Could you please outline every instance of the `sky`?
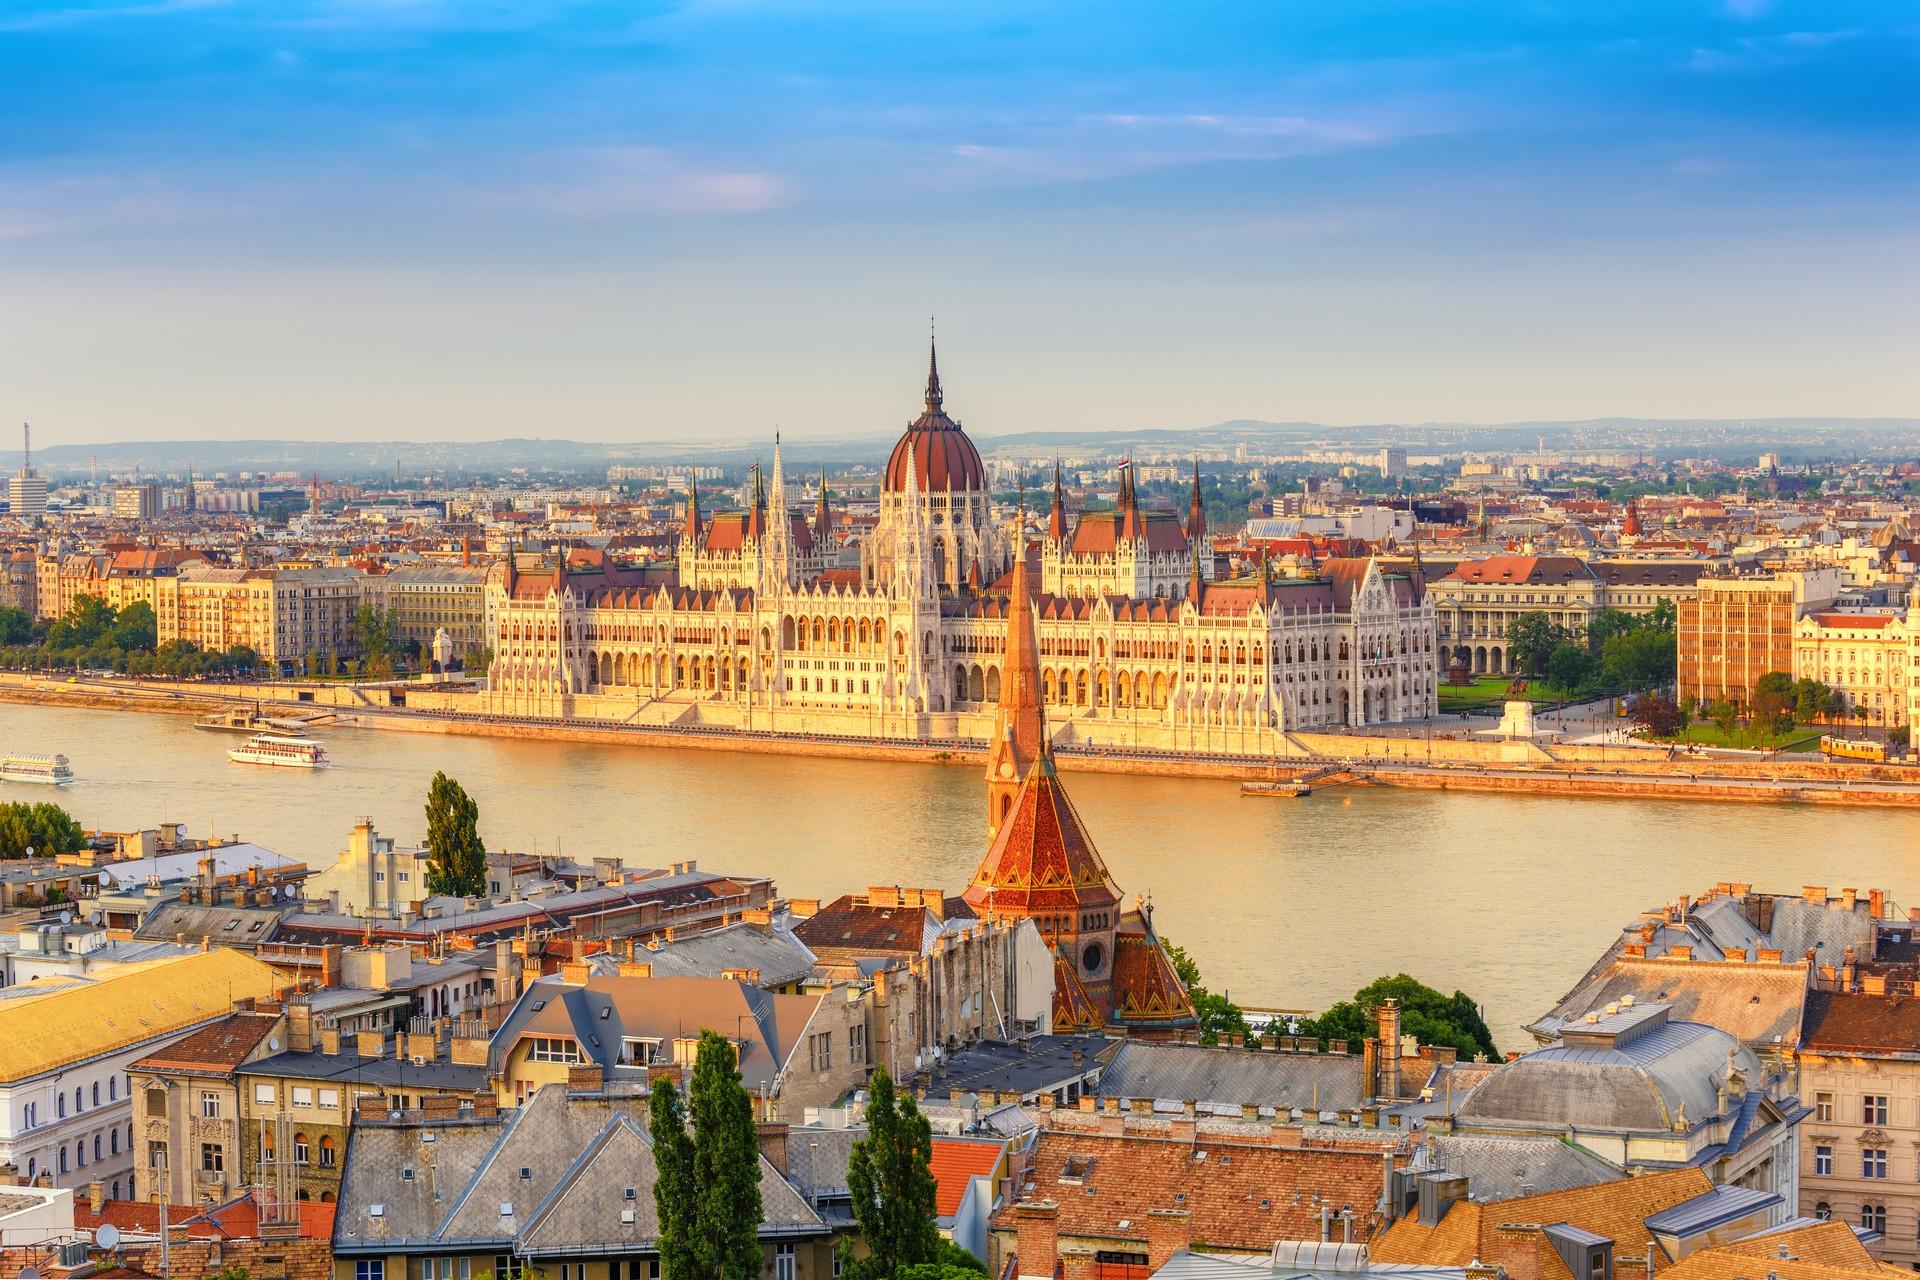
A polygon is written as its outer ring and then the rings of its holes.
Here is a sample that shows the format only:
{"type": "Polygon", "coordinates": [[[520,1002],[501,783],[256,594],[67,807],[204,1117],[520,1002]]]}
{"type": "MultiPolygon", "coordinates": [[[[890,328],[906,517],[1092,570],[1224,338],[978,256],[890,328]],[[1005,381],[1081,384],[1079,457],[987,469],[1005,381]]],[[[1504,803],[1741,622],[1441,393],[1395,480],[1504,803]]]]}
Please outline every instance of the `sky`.
{"type": "Polygon", "coordinates": [[[1435,0],[1210,0],[1206,3],[655,0],[3,0],[0,24],[0,419],[31,420],[41,443],[272,436],[370,441],[545,436],[604,441],[886,434],[917,414],[930,318],[938,329],[948,408],[975,433],[1199,426],[1240,418],[1349,424],[1593,417],[1920,416],[1920,9],[1907,0],[1435,0]]]}

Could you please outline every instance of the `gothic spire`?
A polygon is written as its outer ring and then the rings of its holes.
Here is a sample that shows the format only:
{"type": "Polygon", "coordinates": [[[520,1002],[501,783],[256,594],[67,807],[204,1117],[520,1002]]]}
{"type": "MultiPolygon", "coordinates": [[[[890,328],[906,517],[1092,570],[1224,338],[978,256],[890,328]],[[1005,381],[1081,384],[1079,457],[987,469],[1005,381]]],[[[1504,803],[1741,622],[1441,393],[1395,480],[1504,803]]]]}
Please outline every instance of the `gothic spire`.
{"type": "Polygon", "coordinates": [[[926,408],[931,414],[941,411],[943,396],[937,368],[937,347],[932,333],[930,319],[929,369],[925,395],[926,408]]]}
{"type": "Polygon", "coordinates": [[[699,540],[701,520],[697,492],[697,482],[694,469],[690,466],[685,510],[684,535],[695,542],[699,540]]]}
{"type": "Polygon", "coordinates": [[[823,465],[821,470],[814,524],[815,541],[823,544],[831,533],[831,520],[826,467],[823,465]]]}
{"type": "Polygon", "coordinates": [[[1189,541],[1197,544],[1205,538],[1207,533],[1207,521],[1201,487],[1197,457],[1193,464],[1193,471],[1188,528],[1189,541]]]}
{"type": "Polygon", "coordinates": [[[1055,459],[1051,505],[1048,521],[1048,538],[1057,542],[1063,540],[1065,533],[1064,504],[1060,461],[1055,459]]]}

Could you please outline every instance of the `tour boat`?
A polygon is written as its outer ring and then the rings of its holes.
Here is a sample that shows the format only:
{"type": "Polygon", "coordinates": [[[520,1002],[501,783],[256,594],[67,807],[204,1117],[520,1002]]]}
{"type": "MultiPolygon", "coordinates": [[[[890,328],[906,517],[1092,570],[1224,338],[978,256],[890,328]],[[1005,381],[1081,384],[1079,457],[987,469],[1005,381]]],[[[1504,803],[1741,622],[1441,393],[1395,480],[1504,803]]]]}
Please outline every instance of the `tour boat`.
{"type": "Polygon", "coordinates": [[[16,754],[0,757],[0,781],[30,783],[49,785],[66,785],[76,781],[68,760],[63,754],[43,755],[16,754]]]}
{"type": "Polygon", "coordinates": [[[324,747],[311,739],[274,734],[255,733],[241,746],[228,750],[228,758],[233,762],[313,769],[328,767],[329,761],[324,747]]]}

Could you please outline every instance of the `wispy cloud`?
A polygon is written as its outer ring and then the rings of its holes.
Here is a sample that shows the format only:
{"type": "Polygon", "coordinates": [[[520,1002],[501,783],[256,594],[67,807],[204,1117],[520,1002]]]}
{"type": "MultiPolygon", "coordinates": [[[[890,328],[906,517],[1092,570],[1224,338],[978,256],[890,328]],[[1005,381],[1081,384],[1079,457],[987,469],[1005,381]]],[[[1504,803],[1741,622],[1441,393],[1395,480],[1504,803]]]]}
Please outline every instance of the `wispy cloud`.
{"type": "Polygon", "coordinates": [[[0,19],[0,31],[22,32],[57,28],[122,19],[164,18],[202,10],[226,7],[232,0],[136,0],[136,3],[56,7],[21,13],[0,19]]]}
{"type": "Polygon", "coordinates": [[[547,156],[531,166],[532,171],[509,191],[489,198],[496,203],[539,210],[562,217],[596,219],[632,215],[685,217],[747,214],[774,209],[792,198],[792,185],[777,175],[765,172],[720,169],[700,165],[664,147],[617,146],[573,149],[547,156]]]}
{"type": "Polygon", "coordinates": [[[125,177],[98,173],[66,175],[31,181],[0,182],[0,240],[14,240],[107,230],[140,229],[212,221],[243,215],[252,208],[197,191],[172,181],[145,176],[125,177]]]}

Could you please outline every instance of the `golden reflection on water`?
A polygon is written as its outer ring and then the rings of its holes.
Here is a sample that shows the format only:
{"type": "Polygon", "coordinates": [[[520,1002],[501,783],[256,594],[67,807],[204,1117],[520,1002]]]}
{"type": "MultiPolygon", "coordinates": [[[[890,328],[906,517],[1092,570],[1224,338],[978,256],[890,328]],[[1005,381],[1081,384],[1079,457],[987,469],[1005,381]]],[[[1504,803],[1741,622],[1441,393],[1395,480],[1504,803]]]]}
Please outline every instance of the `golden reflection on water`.
{"type": "MultiPolygon", "coordinates": [[[[1919,904],[1913,856],[1920,814],[1727,804],[1328,790],[1305,799],[1242,799],[1232,782],[1068,773],[1074,803],[1124,891],[1150,894],[1159,930],[1196,954],[1209,981],[1249,1004],[1311,1009],[1344,996],[1380,973],[1403,971],[1480,998],[1502,1047],[1520,1045],[1518,1026],[1551,1005],[1636,911],[1729,879],[1792,892],[1805,883],[1886,887],[1898,902],[1919,904]]],[[[609,853],[646,867],[693,857],[711,869],[773,875],[787,896],[828,898],[875,883],[962,888],[984,848],[985,794],[975,768],[343,730],[326,735],[335,767],[317,774],[234,765],[224,759],[233,737],[194,730],[186,718],[0,704],[0,751],[64,751],[81,780],[58,796],[88,827],[127,828],[180,819],[196,834],[235,834],[324,867],[361,815],[405,844],[422,838],[425,785],[442,768],[475,794],[488,844],[584,858],[609,853]]],[[[0,800],[48,799],[45,788],[0,784],[0,800]]]]}

